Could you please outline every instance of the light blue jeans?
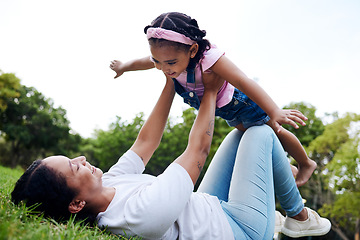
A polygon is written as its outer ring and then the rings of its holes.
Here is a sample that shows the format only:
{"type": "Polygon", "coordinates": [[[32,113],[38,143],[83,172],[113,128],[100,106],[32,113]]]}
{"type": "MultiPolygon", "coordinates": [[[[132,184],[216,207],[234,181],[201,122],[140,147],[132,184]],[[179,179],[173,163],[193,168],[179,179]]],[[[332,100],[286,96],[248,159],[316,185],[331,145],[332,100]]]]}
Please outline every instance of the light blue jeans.
{"type": "Polygon", "coordinates": [[[300,213],[304,206],[293,176],[290,167],[287,157],[277,137],[271,128],[266,125],[250,127],[245,133],[235,129],[227,135],[217,151],[198,189],[199,192],[204,192],[218,197],[222,207],[233,231],[235,239],[252,239],[256,240],[263,239],[272,239],[274,234],[275,206],[275,193],[282,207],[290,217],[294,216],[300,213]]]}

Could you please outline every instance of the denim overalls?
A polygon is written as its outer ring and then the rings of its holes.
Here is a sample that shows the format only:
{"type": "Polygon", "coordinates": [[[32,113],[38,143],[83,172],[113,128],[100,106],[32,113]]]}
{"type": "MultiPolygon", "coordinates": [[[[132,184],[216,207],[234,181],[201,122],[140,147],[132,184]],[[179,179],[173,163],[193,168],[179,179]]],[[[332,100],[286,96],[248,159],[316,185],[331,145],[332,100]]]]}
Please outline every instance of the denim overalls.
{"type": "MultiPolygon", "coordinates": [[[[231,101],[226,105],[220,108],[216,108],[215,115],[220,117],[227,121],[229,126],[234,127],[238,125],[238,124],[242,124],[244,128],[248,128],[252,126],[256,126],[265,124],[270,118],[259,106],[243,93],[239,90],[235,88],[233,96],[231,101]]],[[[182,86],[174,77],[173,79],[175,87],[175,91],[184,99],[184,102],[198,110],[200,106],[200,101],[196,93],[192,91],[189,91],[182,86]]],[[[194,72],[195,68],[191,68],[187,67],[187,83],[195,83],[195,74],[194,72]]]]}

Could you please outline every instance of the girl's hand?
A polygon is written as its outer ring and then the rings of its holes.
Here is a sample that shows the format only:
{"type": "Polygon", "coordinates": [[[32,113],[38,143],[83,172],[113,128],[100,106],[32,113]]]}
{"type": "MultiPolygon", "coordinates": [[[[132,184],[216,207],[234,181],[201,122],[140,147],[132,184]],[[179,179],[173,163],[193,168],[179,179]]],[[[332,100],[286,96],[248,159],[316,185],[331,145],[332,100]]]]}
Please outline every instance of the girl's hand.
{"type": "Polygon", "coordinates": [[[296,122],[301,124],[303,126],[307,125],[304,121],[308,120],[300,111],[291,109],[278,109],[275,113],[270,116],[270,120],[272,125],[275,126],[276,132],[280,132],[281,130],[281,125],[286,124],[288,124],[292,126],[296,129],[300,128],[299,127],[296,123],[296,122]]]}
{"type": "Polygon", "coordinates": [[[125,65],[120,61],[116,60],[112,60],[114,61],[111,61],[110,68],[114,71],[116,72],[116,76],[113,78],[116,78],[122,75],[125,71],[123,67],[125,65]]]}

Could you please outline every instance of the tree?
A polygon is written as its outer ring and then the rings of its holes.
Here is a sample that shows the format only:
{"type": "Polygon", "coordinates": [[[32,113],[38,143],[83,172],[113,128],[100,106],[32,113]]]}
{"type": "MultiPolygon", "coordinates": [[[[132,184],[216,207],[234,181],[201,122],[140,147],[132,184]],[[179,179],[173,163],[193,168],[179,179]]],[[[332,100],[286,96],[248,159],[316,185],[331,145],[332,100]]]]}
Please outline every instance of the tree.
{"type": "Polygon", "coordinates": [[[7,107],[7,99],[19,97],[20,93],[19,94],[20,81],[14,74],[10,73],[3,73],[0,69],[0,112],[5,111],[7,107]]]}
{"type": "Polygon", "coordinates": [[[341,235],[345,235],[351,238],[354,234],[356,225],[359,221],[360,217],[360,155],[359,151],[360,135],[360,115],[349,113],[345,116],[326,126],[324,134],[318,137],[311,145],[311,149],[312,153],[321,158],[327,163],[323,171],[324,175],[325,184],[332,193],[331,198],[326,199],[320,212],[331,219],[335,230],[341,235]]]}
{"type": "MultiPolygon", "coordinates": [[[[11,150],[8,157],[2,156],[13,167],[19,164],[26,166],[30,164],[35,158],[41,157],[45,157],[47,153],[65,154],[63,147],[67,145],[63,142],[69,140],[70,134],[69,122],[66,118],[66,112],[62,107],[55,108],[51,99],[47,99],[39,92],[34,88],[21,85],[19,89],[20,96],[7,98],[6,102],[7,108],[0,113],[0,127],[6,141],[11,143],[11,150]],[[58,144],[62,142],[64,144],[58,144]]],[[[76,151],[76,144],[69,147],[76,151]]]]}
{"type": "Polygon", "coordinates": [[[93,146],[93,152],[92,154],[93,158],[88,160],[97,165],[103,170],[106,171],[114,164],[116,163],[120,156],[126,152],[132,145],[135,140],[140,129],[144,122],[143,117],[143,112],[137,115],[132,123],[122,122],[121,117],[117,117],[116,121],[109,126],[109,130],[95,130],[95,140],[87,142],[88,146],[86,147],[89,153],[89,144],[93,146]]]}

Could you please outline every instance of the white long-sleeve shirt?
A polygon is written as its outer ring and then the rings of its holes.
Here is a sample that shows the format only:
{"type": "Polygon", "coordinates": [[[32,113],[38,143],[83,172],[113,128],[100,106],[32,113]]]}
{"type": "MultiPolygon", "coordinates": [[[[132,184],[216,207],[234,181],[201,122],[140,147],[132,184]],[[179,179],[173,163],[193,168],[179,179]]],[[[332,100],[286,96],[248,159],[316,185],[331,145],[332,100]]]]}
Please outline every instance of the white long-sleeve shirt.
{"type": "Polygon", "coordinates": [[[210,239],[229,240],[234,239],[232,230],[221,207],[218,198],[202,193],[194,193],[192,180],[185,169],[178,164],[174,163],[170,164],[166,170],[160,175],[156,177],[142,173],[145,169],[142,159],[134,152],[129,150],[118,161],[102,178],[103,186],[110,187],[114,187],[116,191],[115,195],[105,212],[98,213],[98,226],[105,227],[110,231],[116,234],[120,234],[130,236],[138,236],[144,239],[191,239],[198,240],[203,239],[212,240],[210,239]]]}

